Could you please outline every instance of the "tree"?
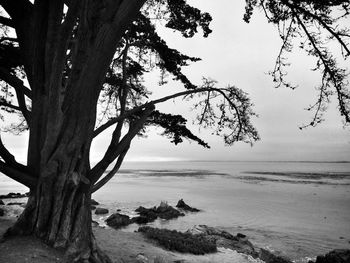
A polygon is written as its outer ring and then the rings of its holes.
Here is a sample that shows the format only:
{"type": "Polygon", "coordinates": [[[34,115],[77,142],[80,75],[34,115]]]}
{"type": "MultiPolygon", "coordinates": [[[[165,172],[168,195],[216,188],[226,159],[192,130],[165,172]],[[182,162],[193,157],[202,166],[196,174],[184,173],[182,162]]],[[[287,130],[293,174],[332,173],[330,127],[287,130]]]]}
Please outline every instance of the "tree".
{"type": "MultiPolygon", "coordinates": [[[[253,142],[260,137],[251,122],[251,117],[255,116],[248,95],[237,87],[218,88],[215,81],[205,79],[200,86],[194,85],[182,72],[181,68],[200,59],[185,55],[170,47],[157,33],[155,23],[160,20],[166,21],[166,27],[179,31],[186,38],[194,36],[201,29],[205,38],[210,34],[210,15],[187,4],[185,0],[73,1],[53,1],[1,0],[0,76],[2,90],[0,104],[5,116],[9,113],[19,113],[20,124],[15,129],[29,130],[28,160],[26,164],[19,164],[0,140],[0,172],[30,188],[27,206],[15,225],[7,231],[7,235],[33,234],[55,247],[66,248],[66,262],[110,262],[108,258],[98,247],[92,233],[90,204],[91,194],[110,180],[119,169],[134,137],[145,132],[145,127],[155,125],[164,128],[164,135],[170,138],[172,143],[179,144],[185,138],[195,141],[203,147],[210,147],[207,143],[192,133],[186,126],[186,120],[183,116],[163,113],[156,110],[156,105],[174,98],[181,97],[194,102],[194,107],[198,110],[197,123],[207,128],[213,127],[229,146],[238,141],[253,142]],[[147,102],[149,91],[142,81],[143,73],[155,68],[173,75],[174,79],[183,83],[184,91],[147,102]],[[89,153],[92,141],[109,127],[114,129],[108,148],[102,158],[94,167],[90,166],[89,153]],[[106,169],[114,163],[113,168],[105,175],[106,169]]],[[[248,22],[254,5],[265,10],[269,20],[277,24],[292,20],[294,28],[288,35],[293,36],[302,29],[311,43],[310,55],[318,55],[322,63],[317,66],[325,68],[324,79],[327,89],[332,83],[346,108],[339,107],[342,114],[348,114],[349,94],[345,92],[345,72],[341,72],[321,46],[321,41],[304,25],[319,21],[326,30],[334,33],[335,38],[342,47],[348,47],[344,39],[349,37],[347,31],[337,31],[331,27],[338,21],[330,19],[333,7],[342,6],[348,15],[349,4],[345,1],[328,2],[306,1],[260,1],[247,1],[247,13],[245,17],[248,22]],[[314,16],[302,13],[314,11],[314,16]],[[325,13],[328,19],[322,18],[325,13]]],[[[289,50],[289,36],[282,46],[282,51],[289,50]]],[[[276,65],[279,73],[283,63],[281,55],[276,65]]]]}
{"type": "Polygon", "coordinates": [[[341,22],[349,18],[350,6],[349,1],[343,0],[327,1],[307,0],[303,1],[287,0],[275,1],[265,0],[261,1],[251,0],[247,0],[246,11],[244,19],[248,24],[255,7],[263,10],[268,22],[277,26],[282,42],[281,48],[278,55],[274,69],[270,72],[277,87],[285,86],[293,89],[297,87],[286,80],[287,73],[284,69],[289,65],[286,59],[286,53],[292,52],[293,48],[293,41],[298,41],[301,49],[305,51],[308,55],[316,58],[316,64],[313,70],[321,72],[321,82],[317,88],[319,94],[315,102],[306,109],[313,112],[313,117],[309,124],[303,125],[300,129],[311,126],[315,126],[323,121],[323,114],[326,110],[332,96],[335,95],[338,103],[338,108],[346,126],[350,123],[350,110],[349,73],[348,69],[339,65],[335,55],[333,55],[332,42],[335,42],[340,48],[340,56],[345,60],[349,58],[350,54],[349,42],[350,36],[350,28],[342,26],[341,22]]]}

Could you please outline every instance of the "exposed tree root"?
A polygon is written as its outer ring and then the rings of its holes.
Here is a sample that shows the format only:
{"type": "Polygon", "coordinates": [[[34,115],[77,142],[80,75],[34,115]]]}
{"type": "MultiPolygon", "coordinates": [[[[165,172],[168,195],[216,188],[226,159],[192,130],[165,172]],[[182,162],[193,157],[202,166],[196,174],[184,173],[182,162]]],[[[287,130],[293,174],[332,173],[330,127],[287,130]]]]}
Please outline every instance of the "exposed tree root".
{"type": "Polygon", "coordinates": [[[78,263],[113,263],[111,259],[107,256],[107,254],[102,251],[97,245],[94,237],[92,237],[92,242],[88,245],[90,246],[85,246],[85,248],[83,248],[75,244],[70,245],[66,251],[64,261],[66,263],[73,263],[71,262],[78,263]]]}

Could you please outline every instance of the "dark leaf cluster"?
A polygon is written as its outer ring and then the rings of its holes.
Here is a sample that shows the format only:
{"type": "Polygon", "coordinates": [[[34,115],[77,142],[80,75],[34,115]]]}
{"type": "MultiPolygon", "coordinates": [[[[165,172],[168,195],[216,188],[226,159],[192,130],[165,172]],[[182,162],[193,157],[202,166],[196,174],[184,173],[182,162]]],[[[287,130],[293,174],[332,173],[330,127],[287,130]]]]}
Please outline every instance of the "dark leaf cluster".
{"type": "Polygon", "coordinates": [[[188,65],[188,62],[195,62],[201,60],[198,58],[192,57],[182,54],[178,50],[170,48],[164,40],[157,34],[155,26],[151,22],[149,18],[140,13],[137,18],[132,25],[127,33],[127,38],[131,43],[135,43],[135,46],[140,47],[143,49],[148,49],[159,57],[159,61],[157,64],[158,67],[167,71],[175,76],[175,79],[179,80],[188,88],[194,88],[194,86],[188,79],[181,71],[181,67],[188,65]]]}
{"type": "Polygon", "coordinates": [[[208,144],[198,137],[193,134],[186,126],[187,120],[183,116],[179,115],[175,115],[162,113],[156,110],[151,115],[149,119],[145,125],[156,125],[162,127],[164,130],[163,135],[164,135],[172,140],[170,141],[176,145],[183,142],[183,138],[195,141],[200,145],[206,148],[211,148],[208,144]]]}
{"type": "Polygon", "coordinates": [[[192,37],[198,32],[198,27],[202,27],[204,37],[206,37],[213,31],[209,27],[212,18],[209,13],[203,13],[198,9],[191,6],[187,4],[185,0],[168,0],[169,12],[170,13],[169,20],[166,25],[166,27],[174,29],[181,32],[183,36],[187,38],[192,37]]]}

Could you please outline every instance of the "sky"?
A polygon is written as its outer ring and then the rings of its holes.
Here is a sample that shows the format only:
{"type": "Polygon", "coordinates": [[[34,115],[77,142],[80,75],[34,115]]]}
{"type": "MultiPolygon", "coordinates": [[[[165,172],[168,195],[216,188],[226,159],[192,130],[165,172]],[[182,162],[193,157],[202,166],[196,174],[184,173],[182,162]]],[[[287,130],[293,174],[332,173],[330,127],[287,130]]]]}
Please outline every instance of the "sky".
{"type": "MultiPolygon", "coordinates": [[[[200,84],[202,77],[208,77],[218,81],[218,86],[234,85],[249,93],[254,105],[254,111],[259,114],[259,118],[253,119],[253,123],[259,132],[261,139],[252,146],[244,143],[237,143],[232,146],[225,146],[222,138],[211,135],[211,131],[206,131],[190,124],[191,131],[209,143],[212,149],[206,149],[193,142],[186,141],[176,146],[170,143],[168,139],[161,136],[161,129],[149,130],[147,138],[136,138],[133,142],[125,161],[167,161],[208,160],[231,161],[350,161],[350,130],[344,128],[335,103],[331,104],[325,117],[325,121],[316,127],[300,130],[298,127],[311,121],[312,115],[304,109],[314,102],[316,95],[315,87],[319,82],[320,77],[319,73],[310,71],[315,61],[296,49],[290,56],[291,65],[288,70],[288,79],[299,87],[295,90],[284,88],[275,89],[271,77],[266,73],[272,69],[281,44],[276,28],[267,22],[262,13],[257,11],[253,16],[250,24],[246,24],[243,19],[245,1],[222,0],[218,1],[200,0],[190,0],[189,3],[211,14],[213,18],[211,26],[213,32],[208,38],[204,38],[199,34],[192,39],[183,39],[180,34],[171,30],[160,29],[160,33],[165,39],[170,47],[175,48],[189,55],[202,58],[202,61],[194,63],[183,69],[194,84],[200,84]]],[[[159,77],[155,74],[148,74],[145,79],[145,86],[152,87],[152,98],[158,98],[167,94],[182,90],[182,84],[172,81],[163,86],[158,86],[159,77]]],[[[25,161],[27,134],[17,137],[2,133],[3,140],[20,161],[25,161]]],[[[181,113],[191,121],[192,114],[189,104],[185,104],[180,100],[175,100],[156,107],[162,111],[172,113],[181,113]]],[[[102,156],[109,141],[111,131],[106,131],[93,144],[91,154],[92,163],[98,161],[102,156]]]]}

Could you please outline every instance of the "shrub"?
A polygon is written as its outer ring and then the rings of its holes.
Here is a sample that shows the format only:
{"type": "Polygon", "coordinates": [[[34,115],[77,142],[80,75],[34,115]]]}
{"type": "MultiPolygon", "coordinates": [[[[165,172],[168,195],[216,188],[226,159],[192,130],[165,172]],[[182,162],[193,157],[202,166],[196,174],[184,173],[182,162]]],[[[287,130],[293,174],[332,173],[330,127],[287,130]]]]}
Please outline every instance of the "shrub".
{"type": "Polygon", "coordinates": [[[184,233],[173,230],[153,228],[147,226],[143,226],[138,229],[138,231],[143,233],[146,237],[157,241],[160,245],[166,249],[183,253],[189,253],[197,255],[202,255],[206,253],[212,253],[217,251],[216,244],[208,240],[202,235],[195,235],[188,233],[184,233]]]}

